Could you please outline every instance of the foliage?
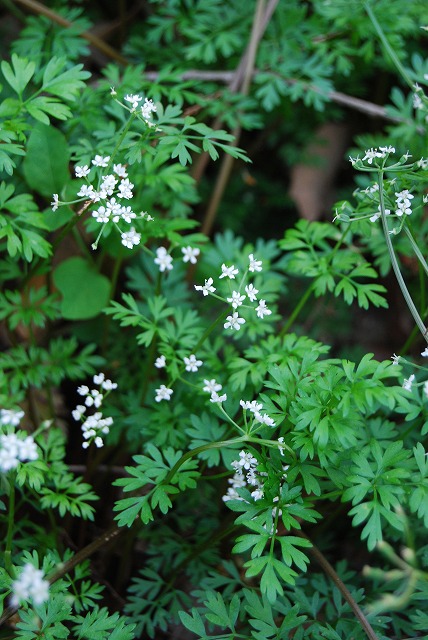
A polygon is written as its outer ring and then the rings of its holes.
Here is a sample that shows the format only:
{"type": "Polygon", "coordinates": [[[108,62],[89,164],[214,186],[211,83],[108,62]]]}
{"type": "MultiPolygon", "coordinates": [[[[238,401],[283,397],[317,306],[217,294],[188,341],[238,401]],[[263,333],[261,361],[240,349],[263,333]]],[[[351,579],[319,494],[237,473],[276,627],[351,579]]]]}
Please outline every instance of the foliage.
{"type": "MultiPolygon", "coordinates": [[[[109,8],[121,28],[112,48],[95,36],[101,2],[83,9],[65,1],[46,3],[46,14],[28,17],[0,63],[0,526],[3,541],[0,568],[0,625],[14,618],[6,633],[12,638],[130,639],[196,636],[203,639],[274,638],[386,639],[425,637],[428,559],[427,347],[426,310],[426,154],[428,99],[424,91],[428,74],[420,26],[422,0],[412,1],[279,3],[272,15],[258,13],[267,3],[211,0],[150,0],[138,20],[109,8]],[[249,217],[268,235],[267,198],[259,210],[255,194],[260,179],[274,200],[276,160],[301,161],[319,123],[348,118],[341,105],[378,112],[382,102],[385,127],[362,126],[349,151],[354,185],[343,185],[332,221],[275,221],[275,238],[251,237],[249,217]],[[416,326],[404,345],[390,336],[391,358],[373,336],[373,354],[365,348],[358,323],[397,304],[390,292],[392,275],[416,326]],[[208,210],[203,229],[220,199],[223,204],[213,239],[198,230],[201,215],[208,210]],[[232,159],[236,167],[229,192],[222,195],[232,159]],[[341,331],[349,333],[340,348],[328,346],[341,331]],[[366,89],[381,77],[376,97],[366,89]],[[214,161],[223,162],[217,182],[214,161]]],[[[279,197],[283,208],[285,190],[282,177],[279,197]]],[[[388,315],[388,328],[401,321],[388,315]]]]}

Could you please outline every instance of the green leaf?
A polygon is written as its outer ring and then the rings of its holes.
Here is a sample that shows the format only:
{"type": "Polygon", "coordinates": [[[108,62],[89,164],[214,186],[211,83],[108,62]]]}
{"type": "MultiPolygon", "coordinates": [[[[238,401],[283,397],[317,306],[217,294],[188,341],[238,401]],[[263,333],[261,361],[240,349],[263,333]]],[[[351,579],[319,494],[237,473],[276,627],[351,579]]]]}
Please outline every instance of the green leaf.
{"type": "Polygon", "coordinates": [[[25,58],[21,58],[15,54],[12,54],[12,67],[9,62],[3,61],[1,64],[1,69],[4,76],[8,83],[17,94],[21,96],[25,88],[33,76],[35,71],[36,66],[34,62],[30,62],[25,58]]]}
{"type": "Polygon", "coordinates": [[[53,275],[54,283],[62,295],[61,310],[64,318],[74,320],[85,320],[97,316],[108,303],[110,294],[110,282],[108,278],[97,272],[94,266],[81,257],[74,257],[65,261],[56,268],[53,275]]]}
{"type": "Polygon", "coordinates": [[[34,127],[28,141],[27,154],[23,163],[25,177],[30,187],[43,196],[51,197],[53,193],[59,193],[70,179],[68,166],[70,155],[66,139],[60,131],[45,124],[39,123],[34,127]]]}

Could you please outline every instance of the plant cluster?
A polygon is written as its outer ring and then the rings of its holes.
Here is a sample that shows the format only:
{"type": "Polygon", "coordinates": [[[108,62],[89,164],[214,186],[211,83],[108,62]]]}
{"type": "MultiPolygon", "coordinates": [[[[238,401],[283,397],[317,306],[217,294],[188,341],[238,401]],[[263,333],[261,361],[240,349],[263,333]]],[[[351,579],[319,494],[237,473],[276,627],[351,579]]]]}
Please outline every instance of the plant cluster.
{"type": "Polygon", "coordinates": [[[152,0],[144,29],[132,28],[122,51],[130,64],[110,63],[92,76],[80,61],[88,52],[89,25],[88,17],[66,2],[53,3],[53,16],[68,27],[52,25],[52,15],[29,17],[0,66],[0,281],[1,354],[0,359],[0,526],[4,539],[0,576],[0,637],[91,640],[186,637],[208,640],[311,638],[378,640],[427,637],[428,559],[428,346],[426,285],[427,185],[428,64],[417,50],[421,1],[325,2],[254,3],[254,16],[243,2],[152,0]],[[211,239],[198,229],[194,208],[206,187],[197,185],[205,160],[234,159],[244,168],[250,159],[237,140],[241,132],[271,126],[279,112],[299,111],[277,129],[283,135],[309,110],[311,126],[338,107],[333,105],[347,77],[361,91],[375,63],[396,82],[384,114],[390,123],[379,133],[358,136],[349,157],[357,188],[336,204],[332,222],[300,220],[277,240],[249,239],[225,227],[211,239]],[[382,360],[367,352],[354,359],[332,351],[315,329],[311,336],[302,321],[310,303],[339,302],[353,310],[389,307],[385,276],[392,272],[416,326],[406,343],[382,360]],[[208,75],[218,66],[236,69],[226,89],[208,75]],[[144,57],[156,71],[154,79],[144,65],[132,63],[144,57]]]}

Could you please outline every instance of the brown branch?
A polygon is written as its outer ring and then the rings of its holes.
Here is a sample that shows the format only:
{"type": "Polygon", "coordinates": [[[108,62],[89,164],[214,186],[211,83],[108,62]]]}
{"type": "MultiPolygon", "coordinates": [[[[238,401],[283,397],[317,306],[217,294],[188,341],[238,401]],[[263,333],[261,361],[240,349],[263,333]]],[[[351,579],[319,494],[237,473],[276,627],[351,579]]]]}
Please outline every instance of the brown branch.
{"type": "Polygon", "coordinates": [[[369,640],[379,640],[378,637],[361,609],[349,591],[332,566],[321,552],[304,533],[300,531],[296,531],[297,535],[311,542],[312,546],[307,549],[308,553],[314,557],[324,571],[330,578],[337,587],[351,608],[355,616],[364,630],[369,640]]]}
{"type": "MultiPolygon", "coordinates": [[[[67,28],[73,26],[72,22],[66,19],[37,0],[14,0],[19,4],[20,4],[36,14],[43,15],[51,20],[51,21],[67,28]]],[[[124,65],[131,64],[128,60],[102,39],[87,31],[83,31],[80,35],[96,48],[110,58],[111,58],[124,65]]]]}

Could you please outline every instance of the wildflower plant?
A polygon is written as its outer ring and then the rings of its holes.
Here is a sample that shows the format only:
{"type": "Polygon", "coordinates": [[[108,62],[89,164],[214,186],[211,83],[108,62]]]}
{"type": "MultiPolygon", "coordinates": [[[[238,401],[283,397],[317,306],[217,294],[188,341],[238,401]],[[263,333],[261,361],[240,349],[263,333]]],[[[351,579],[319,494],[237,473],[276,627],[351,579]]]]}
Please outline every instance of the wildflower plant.
{"type": "Polygon", "coordinates": [[[419,20],[418,0],[407,3],[408,22],[395,26],[398,56],[384,56],[381,64],[403,70],[410,93],[392,120],[391,140],[360,138],[350,160],[358,185],[352,197],[337,203],[333,222],[300,220],[277,240],[247,240],[227,229],[211,238],[199,231],[193,211],[206,187],[198,188],[198,158],[234,157],[243,168],[249,159],[232,135],[209,119],[222,115],[224,126],[239,135],[239,124],[251,131],[278,106],[301,100],[320,113],[334,93],[331,79],[358,73],[354,58],[371,60],[373,44],[391,47],[370,3],[314,3],[310,16],[305,3],[293,2],[270,22],[260,18],[264,3],[256,3],[253,19],[243,3],[204,0],[188,7],[176,2],[152,3],[146,34],[132,33],[126,49],[131,58],[150,52],[160,75],[148,82],[143,66],[109,64],[92,82],[78,59],[88,51],[78,31],[89,27],[79,9],[62,8],[72,29],[64,35],[42,17],[30,19],[1,68],[0,143],[0,276],[3,287],[0,296],[0,522],[3,544],[0,571],[0,623],[9,637],[124,640],[186,636],[200,638],[288,638],[379,639],[425,636],[428,620],[424,605],[428,594],[426,536],[428,525],[428,381],[425,283],[428,269],[424,256],[427,159],[419,152],[421,131],[426,138],[426,62],[413,57],[411,70],[403,66],[400,42],[419,20]],[[364,352],[352,358],[326,344],[317,326],[337,303],[358,312],[389,306],[384,277],[392,267],[416,327],[406,345],[383,359],[364,352]],[[169,50],[186,64],[197,60],[212,74],[214,62],[232,60],[243,48],[251,18],[255,24],[244,61],[247,80],[255,74],[254,87],[218,92],[166,65],[169,50]],[[25,46],[41,39],[52,50],[28,60],[25,46]],[[301,36],[308,48],[296,43],[294,29],[305,23],[301,36]],[[358,45],[341,37],[350,23],[358,45]],[[273,32],[282,34],[283,46],[277,57],[273,32]],[[404,269],[418,261],[419,281],[404,269]],[[405,148],[397,130],[402,126],[406,134],[405,148]],[[258,65],[249,65],[259,45],[258,65]],[[228,28],[219,28],[219,12],[228,28]]]}

